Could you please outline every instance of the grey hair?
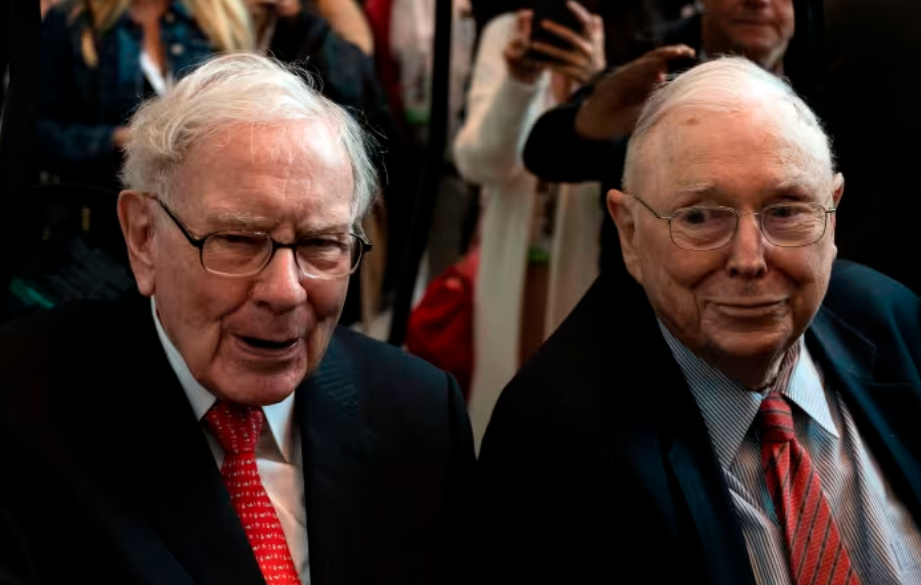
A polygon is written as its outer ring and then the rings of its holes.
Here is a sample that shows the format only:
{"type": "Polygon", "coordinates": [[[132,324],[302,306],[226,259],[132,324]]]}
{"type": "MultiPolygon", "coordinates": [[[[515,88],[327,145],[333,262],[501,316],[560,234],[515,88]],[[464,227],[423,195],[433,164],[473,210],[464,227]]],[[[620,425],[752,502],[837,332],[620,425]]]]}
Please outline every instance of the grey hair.
{"type": "MultiPolygon", "coordinates": [[[[804,150],[803,154],[820,162],[828,171],[830,179],[834,171],[834,158],[829,139],[816,115],[786,81],[768,72],[747,59],[739,57],[721,57],[697,66],[659,86],[645,102],[628,145],[622,184],[625,191],[630,192],[635,189],[639,179],[641,154],[652,131],[670,113],[681,108],[692,108],[729,113],[741,111],[754,104],[778,101],[789,104],[796,113],[796,130],[805,130],[810,137],[809,146],[800,145],[804,150]]],[[[786,127],[780,130],[790,132],[793,128],[786,127]]]]}
{"type": "MultiPolygon", "coordinates": [[[[321,95],[310,73],[286,66],[273,59],[254,54],[235,53],[212,58],[186,76],[166,95],[143,103],[133,116],[129,124],[130,132],[121,178],[127,189],[154,194],[168,200],[171,196],[174,181],[193,147],[229,127],[238,124],[265,125],[283,125],[290,121],[319,120],[329,124],[350,159],[353,179],[352,221],[358,221],[366,215],[375,201],[379,188],[378,176],[371,154],[375,141],[349,112],[321,95]]],[[[293,135],[296,139],[307,140],[309,136],[293,135]]]]}

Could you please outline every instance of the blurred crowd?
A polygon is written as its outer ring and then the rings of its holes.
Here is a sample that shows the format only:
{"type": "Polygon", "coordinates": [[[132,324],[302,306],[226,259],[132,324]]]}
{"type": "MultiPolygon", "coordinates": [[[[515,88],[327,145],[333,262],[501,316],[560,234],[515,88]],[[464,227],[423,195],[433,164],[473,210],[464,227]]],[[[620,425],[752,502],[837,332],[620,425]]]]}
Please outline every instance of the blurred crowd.
{"type": "MultiPolygon", "coordinates": [[[[815,108],[831,135],[840,167],[847,172],[849,198],[840,215],[839,245],[842,256],[874,266],[919,292],[918,270],[909,261],[915,202],[910,195],[912,155],[880,132],[897,124],[909,138],[917,134],[917,116],[886,122],[888,110],[905,112],[918,94],[917,81],[903,68],[909,51],[911,10],[894,1],[875,4],[853,0],[801,3],[790,0],[583,0],[568,3],[539,0],[453,0],[446,145],[438,190],[420,195],[436,199],[427,248],[419,274],[405,347],[455,374],[468,397],[476,432],[483,431],[499,390],[569,313],[601,270],[629,277],[604,195],[621,185],[627,146],[640,107],[652,90],[678,72],[718,55],[741,55],[789,81],[815,108]]],[[[297,67],[326,97],[350,110],[375,139],[374,158],[384,188],[363,229],[376,248],[354,276],[341,322],[386,338],[389,312],[405,265],[416,206],[431,120],[436,0],[42,0],[37,182],[46,185],[78,185],[117,197],[130,116],[146,98],[168,94],[180,79],[213,54],[254,51],[297,67]]],[[[40,274],[14,279],[8,313],[30,312],[64,298],[128,293],[132,281],[111,276],[127,266],[115,214],[91,214],[87,204],[81,222],[100,242],[114,242],[104,264],[83,281],[108,282],[110,288],[40,283],[40,274]]]]}

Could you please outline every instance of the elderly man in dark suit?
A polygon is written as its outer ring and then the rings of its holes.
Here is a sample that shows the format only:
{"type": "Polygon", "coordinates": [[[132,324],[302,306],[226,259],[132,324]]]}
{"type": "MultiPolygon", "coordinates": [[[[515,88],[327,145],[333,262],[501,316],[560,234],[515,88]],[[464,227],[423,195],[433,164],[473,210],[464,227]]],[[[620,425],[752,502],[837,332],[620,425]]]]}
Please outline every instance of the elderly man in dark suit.
{"type": "Polygon", "coordinates": [[[4,540],[15,543],[0,550],[0,575],[36,575],[42,585],[79,582],[158,585],[432,583],[452,554],[474,455],[463,402],[452,377],[398,350],[337,327],[350,276],[370,246],[357,227],[374,200],[377,184],[364,133],[346,112],[308,87],[298,75],[261,56],[233,55],[212,60],[182,80],[169,95],[146,104],[133,116],[118,213],[141,298],[122,304],[78,305],[0,328],[0,457],[7,469],[0,490],[4,540]]]}
{"type": "Polygon", "coordinates": [[[844,178],[835,172],[828,141],[815,115],[781,80],[742,58],[726,58],[699,65],[656,92],[645,106],[629,145],[623,191],[611,190],[607,204],[619,230],[625,263],[636,283],[628,287],[604,273],[567,320],[503,392],[485,436],[479,461],[483,535],[479,578],[486,582],[563,583],[854,584],[921,584],[921,301],[903,286],[867,268],[835,260],[835,211],[842,200],[844,178]]]}

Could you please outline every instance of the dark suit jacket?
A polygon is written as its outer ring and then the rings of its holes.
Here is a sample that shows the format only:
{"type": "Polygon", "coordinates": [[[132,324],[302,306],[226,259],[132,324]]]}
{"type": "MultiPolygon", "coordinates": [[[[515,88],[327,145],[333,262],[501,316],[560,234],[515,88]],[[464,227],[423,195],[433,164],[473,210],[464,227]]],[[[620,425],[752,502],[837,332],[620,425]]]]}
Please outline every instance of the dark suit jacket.
{"type": "MultiPolygon", "coordinates": [[[[77,582],[158,585],[256,585],[264,582],[199,424],[156,336],[148,302],[83,304],[0,328],[0,459],[5,467],[0,492],[19,544],[27,549],[42,585],[77,582]]],[[[296,390],[296,409],[302,441],[311,580],[314,585],[430,583],[452,553],[474,459],[470,428],[459,392],[450,376],[392,347],[339,328],[318,370],[296,390]]],[[[0,549],[0,567],[8,565],[21,575],[23,563],[7,559],[10,551],[0,549]]]]}
{"type": "MultiPolygon", "coordinates": [[[[606,583],[755,585],[744,538],[702,415],[640,289],[613,290],[608,275],[603,274],[578,307],[501,395],[482,444],[477,472],[483,517],[479,526],[485,539],[477,580],[492,583],[606,583]]],[[[895,491],[918,523],[921,519],[921,302],[903,286],[863,266],[840,262],[835,267],[828,296],[807,333],[807,346],[830,382],[843,395],[863,437],[895,491]]]]}

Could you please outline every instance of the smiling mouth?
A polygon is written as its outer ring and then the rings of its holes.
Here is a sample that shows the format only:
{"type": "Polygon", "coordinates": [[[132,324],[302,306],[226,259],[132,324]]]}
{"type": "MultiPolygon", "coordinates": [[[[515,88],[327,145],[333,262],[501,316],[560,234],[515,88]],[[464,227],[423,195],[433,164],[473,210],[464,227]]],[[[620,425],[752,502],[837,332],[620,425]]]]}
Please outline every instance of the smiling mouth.
{"type": "Polygon", "coordinates": [[[779,300],[774,302],[770,302],[746,304],[722,303],[717,304],[719,312],[728,317],[743,318],[763,317],[769,315],[777,315],[782,309],[784,303],[779,300]]]}
{"type": "Polygon", "coordinates": [[[289,349],[297,343],[298,338],[294,338],[281,341],[277,341],[252,337],[240,336],[241,340],[248,345],[261,350],[272,350],[279,351],[289,349]]]}
{"type": "Polygon", "coordinates": [[[770,307],[778,305],[783,301],[767,301],[769,302],[753,303],[748,304],[728,303],[723,303],[723,306],[740,309],[756,309],[770,307]]]}

